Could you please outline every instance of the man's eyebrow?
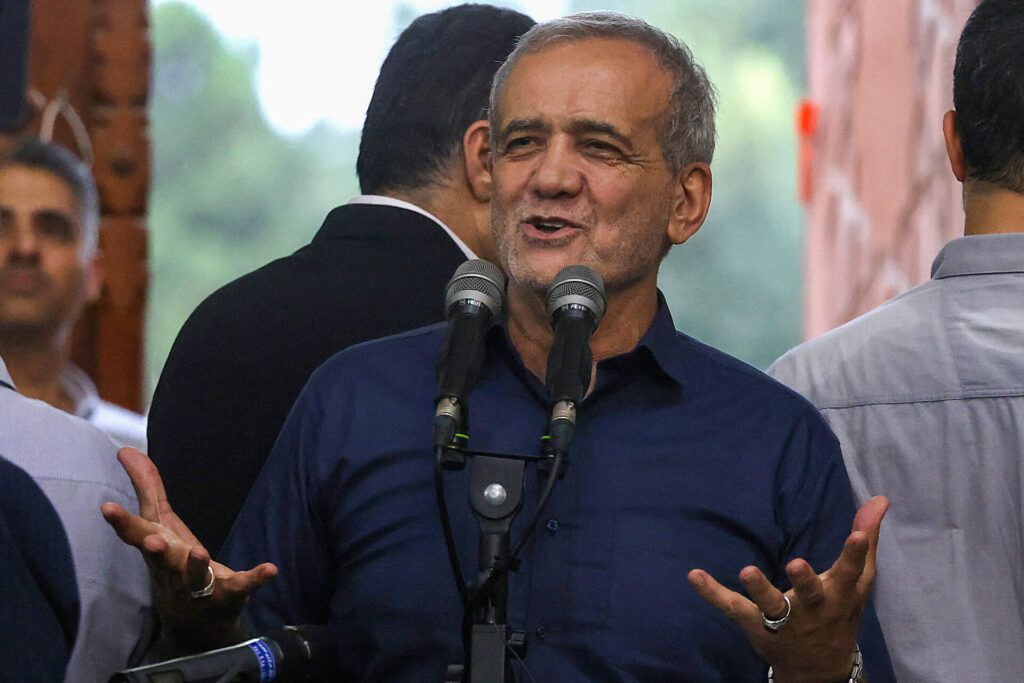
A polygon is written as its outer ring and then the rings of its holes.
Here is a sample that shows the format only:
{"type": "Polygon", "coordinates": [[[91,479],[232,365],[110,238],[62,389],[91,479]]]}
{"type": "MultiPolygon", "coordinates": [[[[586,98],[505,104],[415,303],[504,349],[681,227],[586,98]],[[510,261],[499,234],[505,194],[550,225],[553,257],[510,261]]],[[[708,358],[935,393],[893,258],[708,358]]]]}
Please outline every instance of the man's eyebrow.
{"type": "Polygon", "coordinates": [[[633,144],[631,139],[612,124],[604,121],[589,119],[580,119],[572,122],[569,127],[569,132],[574,135],[578,135],[586,133],[598,133],[606,135],[614,139],[622,145],[629,151],[633,151],[633,144]]]}
{"type": "Polygon", "coordinates": [[[41,209],[33,214],[33,221],[45,221],[52,225],[56,224],[62,227],[70,228],[74,228],[74,221],[65,213],[61,211],[52,209],[41,209]]]}
{"type": "Polygon", "coordinates": [[[514,119],[508,122],[503,128],[501,132],[501,137],[505,138],[514,133],[526,130],[538,130],[542,132],[548,131],[550,127],[542,122],[540,118],[522,118],[520,119],[514,119]]]}

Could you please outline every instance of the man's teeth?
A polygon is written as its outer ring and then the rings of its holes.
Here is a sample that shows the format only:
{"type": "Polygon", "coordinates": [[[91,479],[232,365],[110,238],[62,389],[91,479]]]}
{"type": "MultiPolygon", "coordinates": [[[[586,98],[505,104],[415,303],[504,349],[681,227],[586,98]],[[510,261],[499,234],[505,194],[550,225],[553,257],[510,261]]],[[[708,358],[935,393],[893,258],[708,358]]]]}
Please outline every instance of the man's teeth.
{"type": "Polygon", "coordinates": [[[535,227],[544,231],[555,231],[564,227],[565,227],[565,223],[560,221],[539,221],[534,223],[535,227]]]}

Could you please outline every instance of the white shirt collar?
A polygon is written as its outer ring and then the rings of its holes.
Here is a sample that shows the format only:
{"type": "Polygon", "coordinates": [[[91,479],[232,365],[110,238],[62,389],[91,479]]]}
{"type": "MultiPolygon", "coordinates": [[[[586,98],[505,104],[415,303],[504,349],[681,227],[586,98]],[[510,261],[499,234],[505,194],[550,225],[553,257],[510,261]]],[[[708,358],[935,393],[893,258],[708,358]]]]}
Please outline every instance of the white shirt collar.
{"type": "Polygon", "coordinates": [[[1,356],[0,359],[0,382],[1,382],[9,386],[13,389],[14,388],[14,384],[10,374],[1,356]]]}
{"type": "Polygon", "coordinates": [[[362,204],[390,206],[404,209],[418,213],[430,219],[439,225],[449,236],[460,250],[470,259],[475,259],[479,258],[449,227],[436,216],[422,208],[409,202],[391,197],[371,194],[372,195],[358,195],[349,200],[346,204],[362,204]]]}

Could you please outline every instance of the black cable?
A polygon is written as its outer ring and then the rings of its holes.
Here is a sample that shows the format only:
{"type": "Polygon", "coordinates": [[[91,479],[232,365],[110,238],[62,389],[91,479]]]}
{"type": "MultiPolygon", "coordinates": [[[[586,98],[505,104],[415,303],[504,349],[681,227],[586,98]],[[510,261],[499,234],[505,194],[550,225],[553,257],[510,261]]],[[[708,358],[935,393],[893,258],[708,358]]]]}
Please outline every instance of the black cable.
{"type": "Polygon", "coordinates": [[[443,461],[445,450],[444,446],[436,446],[435,451],[434,475],[435,495],[449,560],[464,612],[470,610],[470,596],[459,562],[457,548],[449,516],[444,486],[443,473],[443,461]]]}
{"type": "Polygon", "coordinates": [[[551,495],[553,488],[561,470],[564,454],[560,449],[554,452],[552,467],[533,514],[526,526],[523,535],[511,550],[510,560],[515,560],[535,529],[551,495]]]}

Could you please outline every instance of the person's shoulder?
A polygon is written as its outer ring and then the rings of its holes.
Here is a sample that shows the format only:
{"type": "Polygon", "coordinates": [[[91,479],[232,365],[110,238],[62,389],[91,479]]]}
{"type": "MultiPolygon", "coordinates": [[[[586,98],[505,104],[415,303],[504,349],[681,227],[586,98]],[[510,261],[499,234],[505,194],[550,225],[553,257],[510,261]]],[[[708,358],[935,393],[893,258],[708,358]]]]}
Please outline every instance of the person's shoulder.
{"type": "MultiPolygon", "coordinates": [[[[676,332],[676,342],[696,361],[690,378],[700,384],[694,391],[725,395],[746,401],[763,409],[778,413],[786,412],[792,415],[820,419],[818,412],[806,398],[788,386],[744,361],[681,332],[676,332]]],[[[684,380],[684,391],[688,390],[684,380]]]]}
{"type": "Polygon", "coordinates": [[[944,352],[945,322],[941,312],[941,294],[935,281],[929,281],[907,291],[860,316],[788,351],[768,368],[769,375],[804,394],[819,408],[845,407],[856,404],[892,400],[901,383],[899,378],[907,373],[908,368],[914,368],[914,393],[942,392],[949,382],[944,373],[945,363],[927,361],[944,352]]]}
{"type": "Polygon", "coordinates": [[[27,471],[36,479],[88,483],[108,487],[130,497],[131,485],[117,459],[118,445],[100,429],[82,418],[67,413],[38,400],[16,395],[4,405],[5,413],[0,420],[10,422],[0,435],[0,444],[5,456],[27,471]]]}
{"type": "Polygon", "coordinates": [[[386,376],[428,371],[433,372],[434,364],[447,328],[447,323],[442,322],[353,345],[338,352],[325,361],[312,375],[309,384],[324,385],[351,384],[352,382],[377,381],[386,376]]]}

